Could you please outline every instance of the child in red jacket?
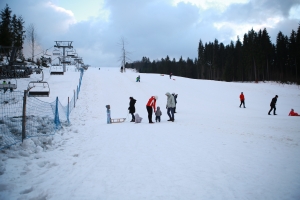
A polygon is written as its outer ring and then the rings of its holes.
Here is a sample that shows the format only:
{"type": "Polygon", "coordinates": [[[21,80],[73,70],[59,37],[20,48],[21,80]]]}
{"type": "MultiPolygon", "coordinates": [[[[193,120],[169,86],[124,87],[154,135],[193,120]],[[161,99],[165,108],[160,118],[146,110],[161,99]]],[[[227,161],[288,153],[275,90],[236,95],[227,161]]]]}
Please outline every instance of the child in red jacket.
{"type": "Polygon", "coordinates": [[[289,114],[289,116],[300,116],[298,113],[294,112],[294,110],[292,108],[289,114]]]}
{"type": "Polygon", "coordinates": [[[245,98],[243,92],[241,92],[240,97],[240,102],[241,102],[239,107],[241,107],[242,103],[245,109],[245,98]]]}

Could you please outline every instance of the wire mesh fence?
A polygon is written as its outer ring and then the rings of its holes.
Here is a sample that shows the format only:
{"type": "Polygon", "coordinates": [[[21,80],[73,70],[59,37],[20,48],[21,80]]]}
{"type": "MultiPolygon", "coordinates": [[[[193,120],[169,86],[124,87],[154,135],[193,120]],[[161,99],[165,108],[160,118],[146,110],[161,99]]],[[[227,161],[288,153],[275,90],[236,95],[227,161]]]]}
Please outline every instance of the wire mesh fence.
{"type": "Polygon", "coordinates": [[[2,93],[1,91],[0,100],[0,149],[6,146],[15,144],[22,141],[22,116],[23,116],[22,112],[23,108],[23,93],[21,92],[10,92],[2,93]]]}
{"type": "Polygon", "coordinates": [[[57,97],[55,101],[51,103],[45,102],[33,97],[28,97],[26,92],[14,91],[12,92],[0,93],[0,149],[2,149],[23,141],[23,139],[34,137],[47,136],[55,134],[61,128],[70,124],[69,116],[74,108],[79,95],[83,74],[83,69],[80,72],[79,84],[73,96],[66,106],[63,106],[57,97]]]}

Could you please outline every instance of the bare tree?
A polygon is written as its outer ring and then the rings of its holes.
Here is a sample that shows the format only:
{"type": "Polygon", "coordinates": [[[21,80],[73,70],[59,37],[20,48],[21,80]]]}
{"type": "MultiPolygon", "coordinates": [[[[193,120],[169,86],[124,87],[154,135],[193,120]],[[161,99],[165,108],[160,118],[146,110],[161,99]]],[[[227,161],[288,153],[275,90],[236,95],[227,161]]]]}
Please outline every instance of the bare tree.
{"type": "Polygon", "coordinates": [[[122,49],[120,50],[122,50],[122,54],[120,58],[121,62],[124,72],[125,72],[125,66],[127,61],[131,61],[129,57],[126,55],[128,55],[131,53],[127,51],[126,52],[125,45],[126,42],[124,37],[122,37],[121,40],[122,41],[118,44],[120,45],[122,49]]]}
{"type": "Polygon", "coordinates": [[[30,51],[32,59],[33,63],[34,61],[34,55],[36,54],[34,54],[37,41],[36,42],[37,38],[36,29],[34,25],[34,24],[30,23],[26,30],[26,37],[29,44],[30,50],[32,51],[30,51]]]}

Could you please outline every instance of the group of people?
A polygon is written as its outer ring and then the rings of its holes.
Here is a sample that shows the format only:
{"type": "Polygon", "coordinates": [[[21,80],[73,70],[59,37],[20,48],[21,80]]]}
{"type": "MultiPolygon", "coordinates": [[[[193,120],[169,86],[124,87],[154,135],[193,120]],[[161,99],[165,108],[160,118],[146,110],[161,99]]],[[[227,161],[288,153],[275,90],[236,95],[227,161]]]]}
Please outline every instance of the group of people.
{"type": "MultiPolygon", "coordinates": [[[[268,113],[268,115],[272,115],[270,114],[273,110],[273,115],[277,115],[276,112],[276,105],[278,97],[278,95],[275,95],[274,99],[273,97],[270,104],[270,109],[268,113]]],[[[246,108],[245,105],[245,98],[243,92],[241,92],[240,97],[240,105],[239,107],[241,107],[243,104],[244,108],[246,108]]],[[[289,116],[300,116],[298,113],[294,112],[294,109],[290,109],[292,110],[290,111],[289,116]]]]}
{"type": "MultiPolygon", "coordinates": [[[[11,88],[8,87],[4,87],[4,94],[8,89],[8,88],[10,89],[10,93],[11,92],[14,90],[12,89],[14,88],[10,87],[11,88]]],[[[11,83],[9,80],[8,83],[4,80],[2,83],[4,85],[8,85],[6,84],[10,85],[11,83]]]]}
{"type": "MultiPolygon", "coordinates": [[[[150,124],[153,124],[154,123],[152,119],[153,111],[154,111],[156,118],[155,116],[155,121],[158,122],[160,122],[162,113],[159,106],[156,107],[156,101],[158,100],[158,96],[151,96],[148,101],[146,105],[146,109],[148,113],[148,120],[150,124]]],[[[166,103],[167,115],[169,116],[169,120],[166,121],[170,121],[174,122],[175,120],[174,114],[176,113],[176,109],[177,99],[178,94],[172,93],[174,94],[170,94],[168,91],[165,95],[167,96],[167,105],[166,103]]],[[[137,123],[141,122],[141,119],[138,114],[134,114],[135,112],[135,106],[136,100],[132,97],[130,97],[129,108],[128,107],[129,112],[132,116],[132,118],[131,122],[137,122],[137,123]],[[138,117],[139,119],[136,118],[138,117]]]]}

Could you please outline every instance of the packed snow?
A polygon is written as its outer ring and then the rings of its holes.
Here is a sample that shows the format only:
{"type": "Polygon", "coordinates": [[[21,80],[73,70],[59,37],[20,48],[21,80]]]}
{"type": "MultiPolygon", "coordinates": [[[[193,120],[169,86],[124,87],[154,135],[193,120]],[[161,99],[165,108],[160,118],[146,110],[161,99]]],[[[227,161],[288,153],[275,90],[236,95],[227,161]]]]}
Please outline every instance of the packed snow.
{"type": "MultiPolygon", "coordinates": [[[[295,85],[285,85],[273,82],[245,83],[198,80],[174,76],[170,79],[169,75],[153,74],[140,74],[127,68],[126,73],[120,73],[118,68],[102,68],[89,68],[84,74],[78,101],[70,117],[71,125],[65,127],[53,136],[27,139],[22,143],[1,151],[0,156],[0,199],[78,199],[133,200],[148,199],[163,200],[186,199],[192,200],[207,199],[249,199],[280,200],[285,199],[300,200],[300,117],[287,116],[292,107],[296,112],[300,113],[300,87],[295,85]],[[158,96],[157,104],[163,112],[160,123],[148,124],[146,104],[150,96],[158,96]],[[166,92],[178,94],[175,122],[169,122],[165,107],[167,99],[166,92]],[[131,117],[128,113],[129,97],[137,99],[136,112],[143,118],[142,123],[130,123],[131,117]],[[111,105],[111,118],[126,118],[126,122],[107,124],[106,105],[111,105]],[[277,115],[268,115],[271,100],[275,95],[279,95],[277,103],[277,115]],[[245,96],[246,108],[239,108],[240,103],[239,96],[242,91],[245,96]],[[135,82],[137,75],[141,75],[141,82],[135,82]]],[[[50,97],[40,99],[47,102],[53,102],[57,96],[66,105],[78,83],[79,73],[70,68],[64,75],[50,76],[46,68],[44,72],[45,78],[51,88],[50,97]]],[[[39,75],[34,74],[31,78],[18,80],[18,90],[22,91],[26,89],[29,81],[38,79],[39,75]]]]}

